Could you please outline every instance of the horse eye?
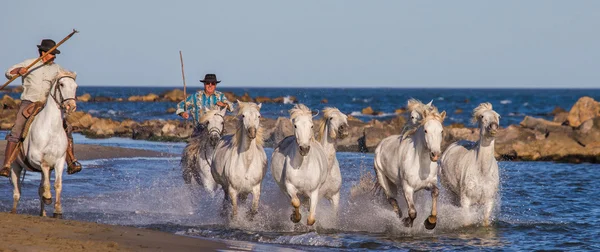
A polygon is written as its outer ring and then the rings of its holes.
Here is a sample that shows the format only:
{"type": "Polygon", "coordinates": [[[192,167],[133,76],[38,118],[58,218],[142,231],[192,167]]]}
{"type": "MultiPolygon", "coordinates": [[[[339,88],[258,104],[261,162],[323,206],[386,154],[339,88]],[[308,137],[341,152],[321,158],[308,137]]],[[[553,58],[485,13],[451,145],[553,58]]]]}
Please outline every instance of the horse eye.
{"type": "Polygon", "coordinates": [[[60,86],[63,87],[64,87],[64,84],[61,83],[60,86]]]}
{"type": "Polygon", "coordinates": [[[330,117],[329,120],[332,120],[333,118],[334,117],[330,117]]]}
{"type": "Polygon", "coordinates": [[[294,128],[297,128],[296,124],[295,126],[294,124],[294,128]]]}
{"type": "Polygon", "coordinates": [[[484,116],[482,115],[480,117],[482,120],[484,116]]]}
{"type": "Polygon", "coordinates": [[[245,118],[245,115],[242,115],[242,118],[245,118]]]}
{"type": "Polygon", "coordinates": [[[426,130],[423,132],[426,134],[429,132],[426,130]]]}
{"type": "Polygon", "coordinates": [[[261,118],[260,114],[258,117],[259,118],[261,118]]]}
{"type": "Polygon", "coordinates": [[[314,128],[314,126],[311,126],[311,128],[314,128]]]}

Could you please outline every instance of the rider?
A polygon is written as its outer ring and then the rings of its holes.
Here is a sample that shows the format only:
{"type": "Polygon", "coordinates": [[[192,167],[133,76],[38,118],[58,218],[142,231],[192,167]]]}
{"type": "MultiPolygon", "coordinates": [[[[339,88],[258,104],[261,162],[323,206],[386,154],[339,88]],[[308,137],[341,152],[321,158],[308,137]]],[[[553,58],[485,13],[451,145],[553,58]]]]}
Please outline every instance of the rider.
{"type": "MultiPolygon", "coordinates": [[[[22,84],[24,89],[21,95],[21,103],[17,113],[15,122],[10,132],[6,137],[7,142],[5,152],[5,157],[3,166],[0,172],[0,176],[8,177],[10,174],[10,166],[14,160],[9,160],[16,148],[18,142],[22,141],[21,136],[26,120],[22,112],[32,103],[46,100],[51,88],[53,78],[62,70],[61,66],[54,62],[56,54],[60,54],[60,50],[56,49],[44,57],[29,69],[25,68],[38,58],[26,60],[9,68],[4,75],[9,79],[17,75],[22,76],[22,84]]],[[[67,134],[68,140],[68,146],[66,155],[66,159],[68,166],[67,174],[73,174],[78,172],[82,169],[81,165],[74,156],[73,149],[72,127],[64,120],[63,125],[67,134]]],[[[43,39],[38,47],[38,51],[40,56],[56,45],[55,41],[48,39],[43,39]]]]}
{"type": "Polygon", "coordinates": [[[199,81],[204,83],[204,90],[199,90],[194,94],[189,95],[185,100],[177,104],[177,109],[175,113],[187,120],[191,114],[197,126],[204,110],[204,108],[209,108],[216,105],[222,108],[226,108],[230,111],[233,111],[233,104],[229,102],[223,93],[216,90],[216,85],[220,83],[215,74],[206,74],[204,79],[199,81]],[[187,112],[185,109],[187,104],[187,112]]]}

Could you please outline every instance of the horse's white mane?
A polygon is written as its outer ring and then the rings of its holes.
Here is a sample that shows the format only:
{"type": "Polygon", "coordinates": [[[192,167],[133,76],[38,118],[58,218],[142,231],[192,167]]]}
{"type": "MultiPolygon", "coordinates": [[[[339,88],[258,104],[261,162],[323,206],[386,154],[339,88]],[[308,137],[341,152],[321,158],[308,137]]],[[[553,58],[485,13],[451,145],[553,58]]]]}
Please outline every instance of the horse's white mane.
{"type": "Polygon", "coordinates": [[[74,79],[75,80],[77,76],[78,75],[74,72],[68,71],[70,70],[64,70],[62,69],[55,75],[54,80],[55,81],[63,77],[70,77],[74,79]]]}
{"type": "Polygon", "coordinates": [[[491,103],[487,102],[486,103],[482,103],[477,107],[473,110],[473,114],[472,120],[471,120],[473,124],[477,124],[481,115],[488,111],[492,111],[497,118],[500,118],[500,116],[497,112],[493,111],[493,107],[491,103]]]}
{"type": "Polygon", "coordinates": [[[328,122],[328,120],[333,114],[340,113],[339,109],[332,107],[325,107],[323,110],[323,116],[320,121],[318,139],[318,141],[321,141],[326,135],[325,128],[328,122]]]}
{"type": "Polygon", "coordinates": [[[406,123],[403,129],[401,134],[403,139],[408,137],[414,134],[420,126],[424,125],[427,121],[432,120],[437,120],[441,123],[443,123],[445,116],[445,112],[440,113],[436,107],[431,103],[425,104],[420,101],[416,99],[410,98],[407,103],[408,112],[409,114],[413,111],[415,111],[421,115],[421,119],[415,124],[409,123],[411,122],[406,123]]]}
{"type": "Polygon", "coordinates": [[[301,116],[310,116],[312,119],[312,112],[308,107],[303,104],[295,104],[293,108],[289,110],[290,115],[290,119],[293,120],[301,116]]]}
{"type": "Polygon", "coordinates": [[[260,111],[260,108],[258,104],[250,102],[245,102],[237,101],[238,105],[239,105],[238,107],[237,114],[238,116],[243,114],[247,109],[253,108],[257,110],[258,111],[260,111]]]}

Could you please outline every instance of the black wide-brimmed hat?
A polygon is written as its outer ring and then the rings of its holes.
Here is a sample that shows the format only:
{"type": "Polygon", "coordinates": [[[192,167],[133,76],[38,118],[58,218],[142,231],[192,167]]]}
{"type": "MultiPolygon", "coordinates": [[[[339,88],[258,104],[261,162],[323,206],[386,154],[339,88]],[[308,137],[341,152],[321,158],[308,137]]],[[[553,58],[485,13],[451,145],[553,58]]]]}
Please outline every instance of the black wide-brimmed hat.
{"type": "Polygon", "coordinates": [[[217,78],[215,74],[206,74],[203,80],[201,80],[199,81],[205,83],[210,82],[215,83],[219,83],[222,81],[217,80],[217,78]]]}
{"type": "MultiPolygon", "coordinates": [[[[37,45],[38,49],[39,49],[45,52],[49,51],[50,49],[56,45],[55,41],[51,39],[43,39],[40,44],[41,45],[37,45]]],[[[60,54],[60,50],[56,49],[52,51],[51,54],[60,54]]]]}

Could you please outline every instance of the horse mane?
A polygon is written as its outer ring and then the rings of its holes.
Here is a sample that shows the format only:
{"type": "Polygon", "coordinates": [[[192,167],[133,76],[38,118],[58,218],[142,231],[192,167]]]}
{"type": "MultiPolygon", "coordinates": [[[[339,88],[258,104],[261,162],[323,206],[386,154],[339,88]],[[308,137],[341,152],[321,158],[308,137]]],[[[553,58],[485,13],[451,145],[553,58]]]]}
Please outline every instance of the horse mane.
{"type": "Polygon", "coordinates": [[[312,119],[312,112],[308,107],[303,104],[295,104],[293,108],[289,110],[290,115],[290,119],[293,120],[301,116],[310,116],[312,119]]]}
{"type": "Polygon", "coordinates": [[[413,135],[418,129],[420,127],[430,120],[438,120],[441,124],[445,118],[445,112],[440,113],[438,109],[430,102],[429,104],[425,104],[420,101],[416,99],[410,98],[407,103],[408,112],[409,114],[413,111],[415,111],[421,115],[421,119],[415,124],[410,123],[406,123],[403,129],[401,134],[403,139],[413,135]]]}
{"type": "Polygon", "coordinates": [[[53,81],[57,81],[59,79],[63,77],[69,77],[74,79],[75,80],[77,76],[77,74],[68,70],[61,69],[55,76],[53,80],[53,81]]]}
{"type": "Polygon", "coordinates": [[[211,118],[217,114],[221,110],[214,108],[216,107],[212,107],[207,111],[205,111],[203,115],[200,117],[199,121],[200,123],[204,123],[208,121],[211,118]]]}
{"type": "Polygon", "coordinates": [[[332,107],[325,107],[323,110],[323,116],[320,121],[318,138],[316,139],[320,142],[326,135],[325,129],[327,125],[329,119],[332,115],[333,114],[337,112],[337,113],[341,113],[339,110],[339,109],[332,107]]]}
{"type": "MultiPolygon", "coordinates": [[[[234,146],[239,146],[243,141],[242,137],[244,128],[243,120],[237,119],[236,132],[234,133],[233,142],[234,146]]],[[[250,109],[254,109],[260,112],[260,108],[257,103],[248,102],[244,102],[238,101],[237,116],[241,116],[246,110],[250,109]]],[[[264,143],[263,136],[263,128],[259,126],[257,129],[256,138],[254,139],[256,144],[257,145],[262,147],[264,143]]]]}
{"type": "Polygon", "coordinates": [[[493,107],[491,103],[487,102],[483,103],[482,103],[473,110],[472,116],[473,116],[471,121],[472,121],[473,124],[477,124],[479,120],[479,117],[484,113],[488,111],[492,111],[497,118],[501,117],[500,116],[498,113],[493,110],[493,107]]]}

